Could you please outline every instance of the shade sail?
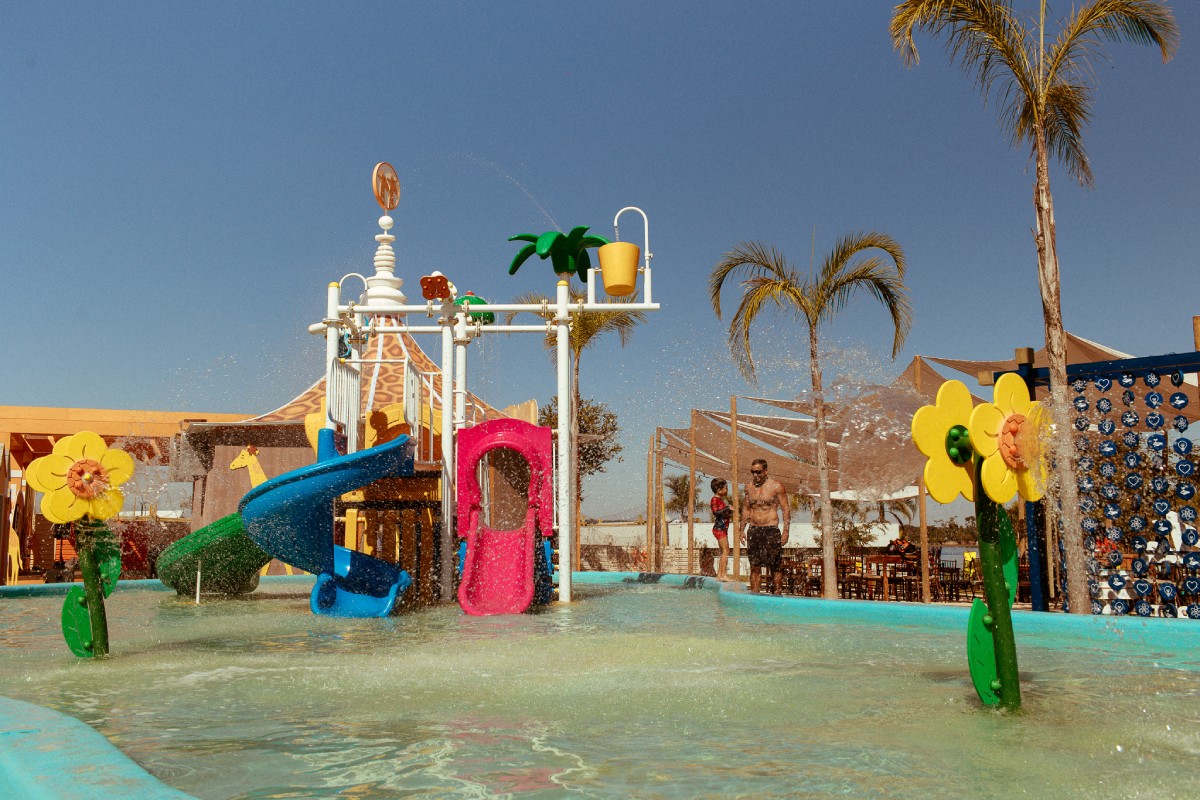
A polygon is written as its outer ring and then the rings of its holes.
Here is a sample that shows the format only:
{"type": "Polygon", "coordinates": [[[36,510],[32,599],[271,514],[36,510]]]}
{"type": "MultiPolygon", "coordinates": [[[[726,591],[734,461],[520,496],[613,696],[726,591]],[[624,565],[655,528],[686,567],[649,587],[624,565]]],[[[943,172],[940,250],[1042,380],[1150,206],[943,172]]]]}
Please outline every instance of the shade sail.
{"type": "MultiPolygon", "coordinates": [[[[1067,365],[1127,359],[1136,357],[1117,349],[1065,332],[1067,365]]],[[[985,361],[943,358],[944,357],[924,357],[976,379],[982,373],[990,373],[1015,371],[1018,365],[1014,359],[985,361]]],[[[1190,423],[1200,421],[1200,403],[1192,403],[1183,409],[1175,412],[1183,414],[1190,423]]],[[[1046,368],[1049,364],[1046,347],[1035,351],[1033,364],[1034,368],[1046,368]]],[[[1083,394],[1092,405],[1103,394],[1090,384],[1083,394]]],[[[1049,387],[1039,385],[1036,390],[1037,399],[1044,400],[1049,399],[1049,387]]],[[[1184,385],[1197,386],[1197,375],[1188,374],[1184,376],[1184,385]]]]}

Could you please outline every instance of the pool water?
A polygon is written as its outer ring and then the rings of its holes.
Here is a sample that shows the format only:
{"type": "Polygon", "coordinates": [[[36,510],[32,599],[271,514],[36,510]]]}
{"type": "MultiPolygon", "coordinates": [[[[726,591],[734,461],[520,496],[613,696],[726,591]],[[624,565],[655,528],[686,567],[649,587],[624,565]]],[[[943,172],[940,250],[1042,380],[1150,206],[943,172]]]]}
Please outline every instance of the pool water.
{"type": "MultiPolygon", "coordinates": [[[[1039,797],[1181,797],[1200,777],[1200,662],[1185,645],[1133,646],[1122,629],[1069,639],[1046,633],[1018,634],[1025,707],[1017,716],[982,709],[966,676],[963,624],[880,625],[877,615],[827,621],[814,612],[797,624],[785,611],[756,612],[722,602],[715,592],[647,585],[575,587],[580,602],[518,617],[472,618],[451,607],[381,620],[331,619],[311,616],[303,584],[266,585],[250,599],[193,603],[164,592],[120,590],[108,600],[113,657],[100,663],[74,659],[57,632],[61,597],[0,598],[0,694],[45,705],[86,721],[161,780],[199,798],[586,797],[1039,797]]],[[[1187,622],[1150,620],[1145,625],[1178,625],[1187,622]]]]}

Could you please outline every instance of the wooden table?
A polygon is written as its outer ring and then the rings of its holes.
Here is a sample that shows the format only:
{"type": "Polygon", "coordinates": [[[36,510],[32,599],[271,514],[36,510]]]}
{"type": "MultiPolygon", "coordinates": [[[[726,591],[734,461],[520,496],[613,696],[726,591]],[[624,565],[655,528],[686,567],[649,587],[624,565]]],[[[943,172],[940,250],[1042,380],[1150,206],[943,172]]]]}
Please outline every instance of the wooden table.
{"type": "Polygon", "coordinates": [[[866,557],[864,573],[869,582],[876,575],[881,576],[882,590],[883,599],[886,601],[890,599],[889,585],[891,577],[895,576],[896,568],[907,563],[902,555],[876,555],[866,557]],[[872,570],[874,566],[878,570],[872,570]]]}

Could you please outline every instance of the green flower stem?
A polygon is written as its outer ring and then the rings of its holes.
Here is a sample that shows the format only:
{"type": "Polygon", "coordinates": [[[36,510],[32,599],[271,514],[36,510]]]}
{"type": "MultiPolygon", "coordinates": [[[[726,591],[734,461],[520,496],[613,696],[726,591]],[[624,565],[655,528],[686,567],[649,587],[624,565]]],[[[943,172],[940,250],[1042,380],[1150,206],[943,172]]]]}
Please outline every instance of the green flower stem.
{"type": "Polygon", "coordinates": [[[975,503],[984,596],[992,622],[991,630],[994,644],[1001,706],[1011,710],[1019,710],[1021,703],[1018,664],[1009,600],[1009,592],[1003,574],[1003,559],[1001,547],[1001,528],[999,515],[1006,512],[988,497],[981,484],[982,459],[977,455],[974,460],[975,472],[975,503]]]}
{"type": "Polygon", "coordinates": [[[96,657],[102,657],[108,655],[108,633],[104,594],[96,549],[97,537],[107,533],[107,528],[102,521],[97,522],[85,517],[76,524],[76,538],[83,581],[93,638],[92,654],[96,657]]]}

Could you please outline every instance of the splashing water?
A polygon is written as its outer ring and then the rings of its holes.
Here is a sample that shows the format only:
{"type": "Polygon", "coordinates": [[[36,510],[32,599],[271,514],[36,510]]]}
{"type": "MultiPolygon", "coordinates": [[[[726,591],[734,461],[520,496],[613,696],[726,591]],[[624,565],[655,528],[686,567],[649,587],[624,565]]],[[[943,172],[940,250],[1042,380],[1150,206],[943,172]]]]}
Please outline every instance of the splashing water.
{"type": "Polygon", "coordinates": [[[553,227],[561,232],[561,227],[553,217],[535,197],[526,186],[496,163],[472,153],[467,153],[463,157],[477,164],[488,167],[504,178],[523,193],[553,227]]]}

